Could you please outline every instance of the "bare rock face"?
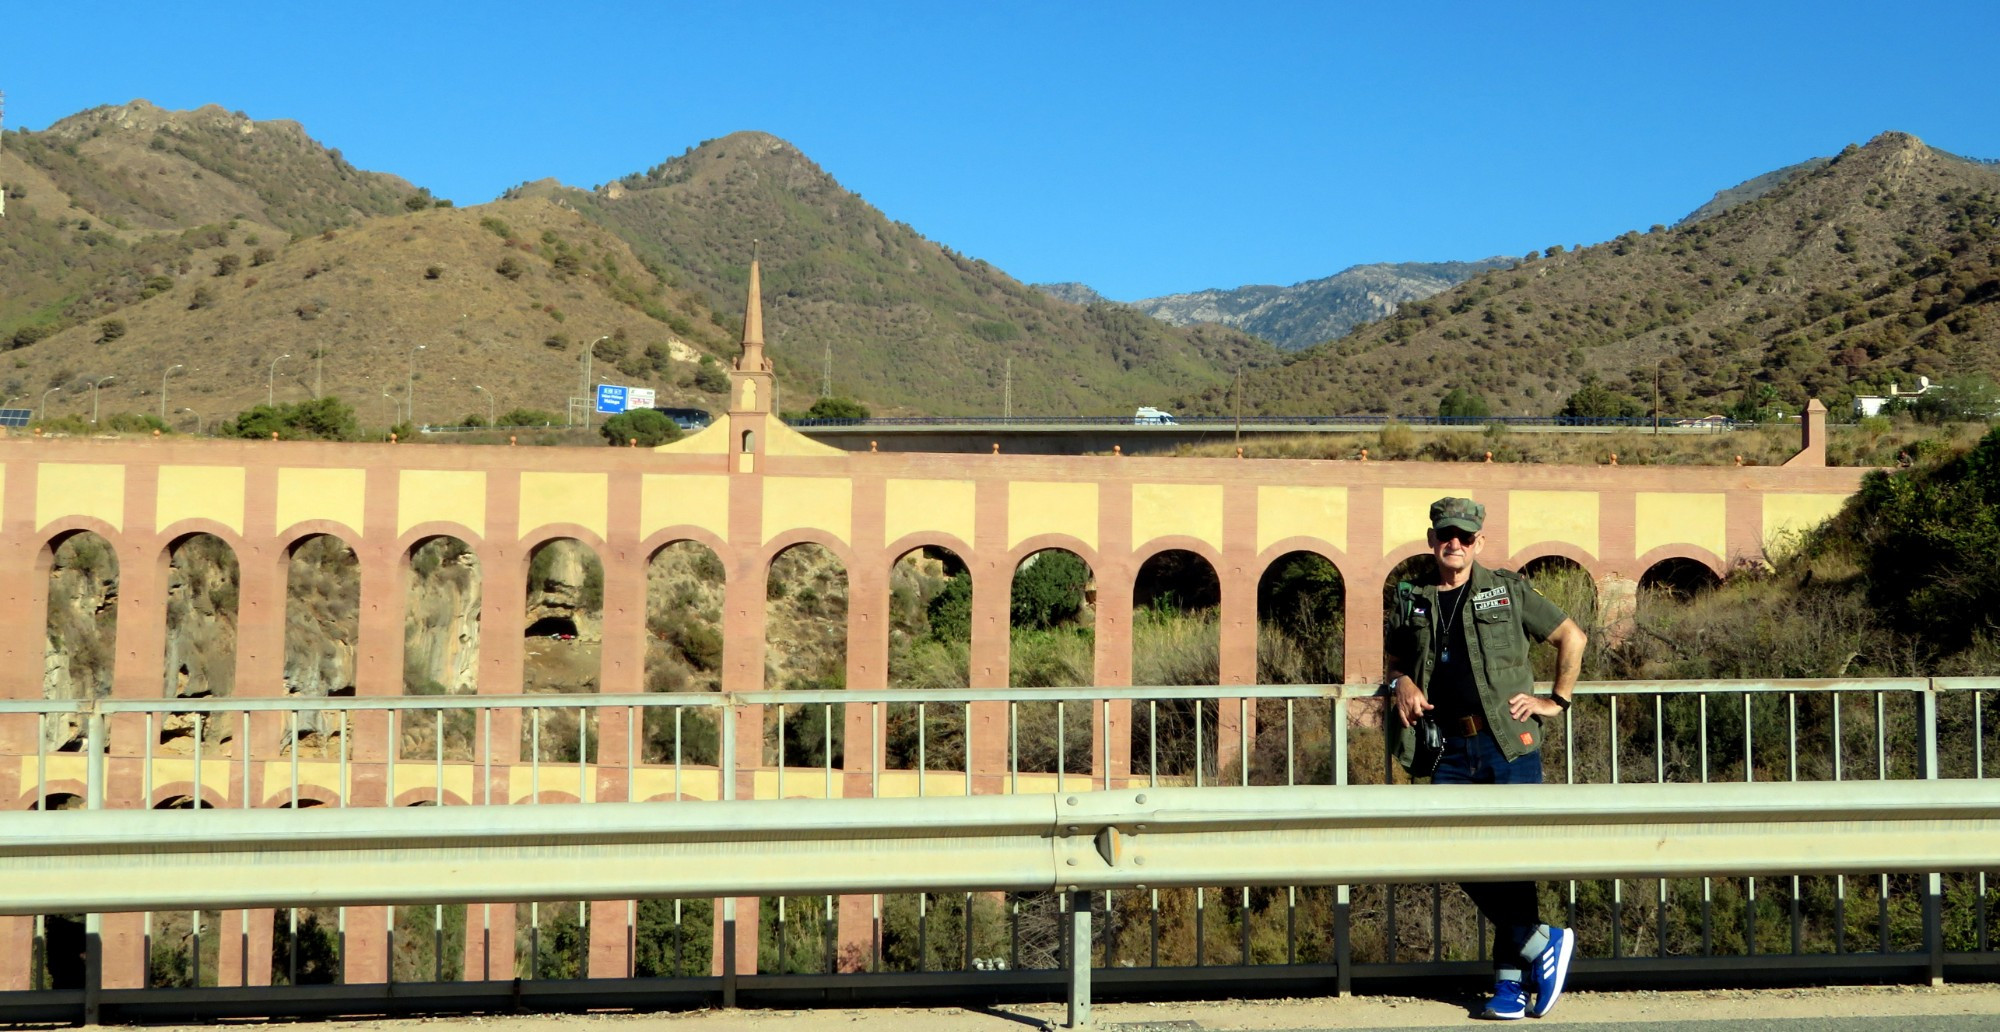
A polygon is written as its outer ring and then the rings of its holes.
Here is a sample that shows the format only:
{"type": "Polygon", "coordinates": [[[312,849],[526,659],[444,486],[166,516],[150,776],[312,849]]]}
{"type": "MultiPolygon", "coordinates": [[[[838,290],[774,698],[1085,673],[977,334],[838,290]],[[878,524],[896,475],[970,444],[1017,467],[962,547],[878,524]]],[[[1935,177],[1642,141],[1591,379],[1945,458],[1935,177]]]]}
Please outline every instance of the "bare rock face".
{"type": "Polygon", "coordinates": [[[575,626],[575,641],[598,644],[602,638],[602,573],[595,557],[587,547],[574,540],[562,539],[547,543],[537,554],[531,567],[526,600],[526,623],[531,626],[545,620],[566,620],[575,626]]]}
{"type": "Polygon", "coordinates": [[[44,695],[50,699],[87,699],[105,697],[111,693],[117,616],[118,570],[115,554],[108,544],[94,534],[79,534],[65,540],[57,549],[48,583],[48,634],[45,648],[44,695]]]}
{"type": "Polygon", "coordinates": [[[359,583],[358,564],[352,550],[336,538],[325,536],[310,539],[295,550],[288,570],[286,620],[285,690],[289,694],[319,697],[354,693],[356,681],[356,643],[358,639],[359,583]]]}
{"type": "Polygon", "coordinates": [[[411,568],[405,649],[405,689],[423,694],[432,682],[448,693],[468,693],[476,691],[482,587],[478,557],[457,540],[440,537],[417,548],[411,568]]]}
{"type": "Polygon", "coordinates": [[[167,598],[167,631],[164,694],[168,697],[221,697],[233,695],[237,644],[238,565],[232,550],[221,540],[203,533],[186,538],[172,550],[169,566],[167,598]]]}

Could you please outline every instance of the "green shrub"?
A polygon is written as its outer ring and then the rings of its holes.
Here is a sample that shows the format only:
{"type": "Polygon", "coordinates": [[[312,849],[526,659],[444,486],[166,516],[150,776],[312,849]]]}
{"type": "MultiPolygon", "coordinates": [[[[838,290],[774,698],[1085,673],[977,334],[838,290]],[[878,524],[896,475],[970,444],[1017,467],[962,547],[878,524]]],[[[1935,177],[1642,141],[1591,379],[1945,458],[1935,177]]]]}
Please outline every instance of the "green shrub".
{"type": "Polygon", "coordinates": [[[642,409],[612,415],[599,428],[609,446],[626,446],[629,440],[636,439],[640,447],[652,447],[677,440],[682,436],[681,429],[671,418],[653,409],[642,409]]]}

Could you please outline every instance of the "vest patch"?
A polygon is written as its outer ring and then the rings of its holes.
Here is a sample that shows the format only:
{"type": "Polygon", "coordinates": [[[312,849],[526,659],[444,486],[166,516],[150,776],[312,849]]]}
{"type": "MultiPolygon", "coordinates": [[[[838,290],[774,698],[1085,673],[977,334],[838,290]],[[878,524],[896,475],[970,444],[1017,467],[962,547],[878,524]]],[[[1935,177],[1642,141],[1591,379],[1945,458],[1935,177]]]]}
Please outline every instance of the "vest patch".
{"type": "Polygon", "coordinates": [[[1496,608],[1511,608],[1511,598],[1502,596],[1498,598],[1479,601],[1475,601],[1474,606],[1475,612],[1484,611],[1496,608]]]}
{"type": "Polygon", "coordinates": [[[1495,597],[1505,596],[1507,593],[1507,588],[1503,585],[1493,587],[1477,593],[1472,596],[1475,602],[1495,597]]]}
{"type": "Polygon", "coordinates": [[[1528,732],[1521,732],[1519,736],[1521,743],[1525,746],[1531,746],[1535,743],[1532,734],[1528,732]]]}

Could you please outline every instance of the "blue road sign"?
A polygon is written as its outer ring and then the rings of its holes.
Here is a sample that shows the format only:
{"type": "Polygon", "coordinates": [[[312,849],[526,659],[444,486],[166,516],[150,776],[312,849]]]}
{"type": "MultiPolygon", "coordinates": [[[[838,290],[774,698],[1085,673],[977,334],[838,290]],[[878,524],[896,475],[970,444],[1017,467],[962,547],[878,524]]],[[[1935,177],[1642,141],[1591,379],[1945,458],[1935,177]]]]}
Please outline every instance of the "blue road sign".
{"type": "Polygon", "coordinates": [[[627,387],[617,385],[599,384],[596,389],[596,409],[597,413],[614,414],[623,413],[626,409],[627,387]]]}

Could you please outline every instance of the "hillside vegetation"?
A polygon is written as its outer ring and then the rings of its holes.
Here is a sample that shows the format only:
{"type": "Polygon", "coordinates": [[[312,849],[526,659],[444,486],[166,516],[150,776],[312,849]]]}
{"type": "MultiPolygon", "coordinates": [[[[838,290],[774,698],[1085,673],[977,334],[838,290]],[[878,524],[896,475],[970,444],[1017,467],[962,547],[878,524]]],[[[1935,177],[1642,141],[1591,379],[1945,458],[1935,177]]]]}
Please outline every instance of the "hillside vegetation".
{"type": "Polygon", "coordinates": [[[1114,414],[1155,399],[1223,384],[1235,367],[1275,361],[1276,350],[1244,333],[1215,327],[1172,329],[1118,304],[1072,305],[1050,298],[986,263],[925,239],[909,226],[892,221],[850,192],[789,144],[768,134],[745,132],[704,143],[677,158],[588,194],[539,183],[517,193],[555,195],[612,229],[669,270],[669,281],[697,288],[717,312],[739,312],[753,240],[760,241],[767,340],[778,369],[816,392],[830,347],[834,394],[860,398],[882,409],[947,414],[999,414],[1011,357],[1013,408],[1018,413],[1114,414]]]}
{"type": "MultiPolygon", "coordinates": [[[[1917,376],[1994,375],[2000,366],[2000,171],[1928,148],[1910,135],[1888,133],[1712,215],[1671,229],[1660,226],[1573,251],[1557,245],[1508,269],[1491,271],[1425,301],[1404,304],[1393,317],[1244,377],[1246,413],[1431,412],[1454,386],[1481,393],[1497,414],[1553,413],[1588,383],[1631,405],[1649,404],[1657,380],[1665,412],[1696,414],[1736,403],[1793,411],[1816,395],[1837,413],[1857,393],[1884,393],[1893,382],[1911,388],[1917,376]]],[[[1228,412],[1229,391],[1213,388],[1183,401],[1192,412],[1228,412]]]]}

